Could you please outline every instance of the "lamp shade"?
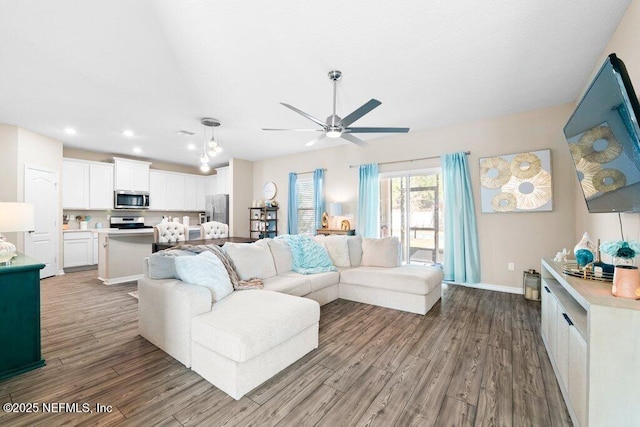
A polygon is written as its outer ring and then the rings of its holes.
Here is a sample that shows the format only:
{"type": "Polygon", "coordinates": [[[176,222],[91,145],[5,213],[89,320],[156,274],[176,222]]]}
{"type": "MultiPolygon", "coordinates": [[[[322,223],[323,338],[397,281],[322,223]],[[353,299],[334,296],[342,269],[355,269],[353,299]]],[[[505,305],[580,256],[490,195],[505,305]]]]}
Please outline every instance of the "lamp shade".
{"type": "Polygon", "coordinates": [[[342,215],[342,204],[338,202],[331,202],[329,205],[329,215],[332,216],[338,216],[342,215]]]}
{"type": "Polygon", "coordinates": [[[0,202],[0,232],[11,232],[32,231],[35,229],[34,212],[34,205],[30,203],[0,202]]]}

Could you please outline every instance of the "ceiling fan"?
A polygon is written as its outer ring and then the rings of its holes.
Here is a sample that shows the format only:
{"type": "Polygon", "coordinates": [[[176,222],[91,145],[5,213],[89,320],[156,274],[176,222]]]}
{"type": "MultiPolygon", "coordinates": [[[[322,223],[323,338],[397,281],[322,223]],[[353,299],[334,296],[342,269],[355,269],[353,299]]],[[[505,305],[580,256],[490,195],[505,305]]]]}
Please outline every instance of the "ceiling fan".
{"type": "Polygon", "coordinates": [[[410,128],[402,127],[353,127],[349,126],[381,104],[380,100],[372,99],[343,118],[336,115],[336,90],[337,82],[342,76],[341,71],[333,70],[328,73],[329,79],[333,81],[333,114],[327,118],[325,122],[286,103],[281,103],[282,105],[307,118],[320,126],[322,129],[284,129],[264,128],[261,130],[272,131],[306,131],[323,132],[323,135],[307,143],[306,146],[311,146],[320,141],[326,138],[342,138],[360,146],[368,146],[368,143],[353,135],[355,133],[407,133],[410,128]]]}

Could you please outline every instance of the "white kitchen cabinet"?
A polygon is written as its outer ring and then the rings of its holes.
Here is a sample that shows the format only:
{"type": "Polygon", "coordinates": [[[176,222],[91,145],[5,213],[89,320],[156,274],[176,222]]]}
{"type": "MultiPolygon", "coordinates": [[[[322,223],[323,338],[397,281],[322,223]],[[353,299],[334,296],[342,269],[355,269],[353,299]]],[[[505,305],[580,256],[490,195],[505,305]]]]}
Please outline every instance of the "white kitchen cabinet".
{"type": "Polygon", "coordinates": [[[99,260],[98,241],[99,243],[98,234],[99,233],[92,233],[92,245],[93,243],[92,263],[93,265],[97,265],[99,260]]]}
{"type": "Polygon", "coordinates": [[[215,194],[229,194],[229,167],[228,166],[224,167],[218,168],[216,170],[216,190],[217,190],[215,194]]]}
{"type": "Polygon", "coordinates": [[[640,351],[640,301],[614,297],[611,293],[611,283],[581,279],[564,274],[561,264],[543,258],[541,272],[543,288],[541,323],[543,340],[573,424],[577,426],[640,426],[640,416],[637,411],[637,398],[640,394],[640,372],[637,368],[637,358],[640,351]],[[554,301],[556,310],[554,315],[554,301]]]}
{"type": "Polygon", "coordinates": [[[113,208],[113,200],[114,196],[113,189],[113,183],[114,167],[112,164],[104,163],[90,163],[89,168],[89,209],[98,210],[109,210],[113,208]]]}
{"type": "Polygon", "coordinates": [[[63,204],[63,209],[77,209],[108,210],[113,208],[113,165],[106,163],[72,159],[63,159],[63,177],[62,182],[63,204]]]}
{"type": "Polygon", "coordinates": [[[205,196],[216,195],[221,193],[218,193],[218,183],[217,179],[218,179],[217,175],[211,175],[205,177],[205,196]]]}
{"type": "Polygon", "coordinates": [[[196,198],[197,196],[195,207],[195,211],[204,211],[206,203],[206,188],[207,184],[206,177],[197,177],[196,184],[196,198]]]}
{"type": "Polygon", "coordinates": [[[152,163],[114,157],[115,169],[115,181],[114,190],[136,191],[143,192],[149,192],[149,168],[152,163]]]}
{"type": "Polygon", "coordinates": [[[167,173],[153,170],[149,173],[150,179],[150,188],[149,192],[150,202],[150,210],[167,210],[167,173]]]}
{"type": "Polygon", "coordinates": [[[167,173],[167,183],[166,187],[167,191],[167,209],[171,211],[181,211],[185,210],[185,177],[183,174],[173,173],[167,173]]]}
{"type": "Polygon", "coordinates": [[[77,232],[65,232],[63,239],[64,260],[63,265],[64,268],[83,266],[92,265],[94,260],[93,251],[94,246],[93,237],[93,232],[89,231],[81,231],[77,232]]]}
{"type": "Polygon", "coordinates": [[[87,209],[89,205],[89,163],[87,162],[68,159],[63,159],[62,178],[62,189],[63,209],[87,209]]]}
{"type": "Polygon", "coordinates": [[[186,174],[174,172],[152,170],[150,173],[150,210],[171,211],[204,211],[205,207],[205,197],[206,177],[190,174],[186,174]]]}
{"type": "Polygon", "coordinates": [[[200,177],[193,175],[184,175],[184,209],[188,211],[197,211],[198,187],[198,182],[200,177]]]}

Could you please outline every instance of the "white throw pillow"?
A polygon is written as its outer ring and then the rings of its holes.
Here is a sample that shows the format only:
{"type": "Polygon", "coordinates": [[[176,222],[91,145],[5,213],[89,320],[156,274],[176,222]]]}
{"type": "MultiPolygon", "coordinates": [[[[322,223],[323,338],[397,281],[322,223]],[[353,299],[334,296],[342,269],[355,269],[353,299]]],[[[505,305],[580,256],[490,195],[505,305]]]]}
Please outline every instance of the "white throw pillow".
{"type": "Polygon", "coordinates": [[[248,280],[254,278],[266,279],[277,275],[272,255],[267,243],[263,241],[259,241],[251,244],[245,243],[225,243],[223,248],[233,261],[235,265],[240,280],[248,280]]]}
{"type": "Polygon", "coordinates": [[[233,287],[225,267],[216,255],[210,252],[204,252],[196,256],[180,256],[175,258],[175,267],[178,275],[182,281],[188,283],[205,287],[211,291],[212,297],[212,302],[219,301],[233,292],[233,287]]]}
{"type": "Polygon", "coordinates": [[[392,236],[394,237],[376,238],[362,238],[362,256],[361,265],[364,266],[387,267],[396,267],[400,265],[400,246],[398,237],[392,236]]]}
{"type": "Polygon", "coordinates": [[[282,274],[287,272],[292,271],[293,265],[293,258],[291,249],[287,242],[281,239],[263,239],[267,240],[274,262],[276,270],[278,274],[282,274]]]}
{"type": "Polygon", "coordinates": [[[333,235],[328,236],[315,236],[314,239],[316,242],[320,243],[326,248],[335,267],[349,267],[351,266],[347,236],[333,235]]]}
{"type": "Polygon", "coordinates": [[[349,252],[349,256],[352,267],[356,267],[360,266],[362,257],[362,236],[349,236],[347,237],[349,252]]]}

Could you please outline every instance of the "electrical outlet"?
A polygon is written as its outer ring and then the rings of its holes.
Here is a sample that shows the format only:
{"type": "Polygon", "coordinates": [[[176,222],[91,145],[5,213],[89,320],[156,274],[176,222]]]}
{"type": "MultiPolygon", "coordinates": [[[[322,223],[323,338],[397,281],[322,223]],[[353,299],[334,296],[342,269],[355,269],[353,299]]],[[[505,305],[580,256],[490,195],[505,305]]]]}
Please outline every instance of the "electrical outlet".
{"type": "Polygon", "coordinates": [[[509,262],[508,265],[508,270],[510,271],[514,271],[515,269],[515,264],[513,262],[509,262]]]}

